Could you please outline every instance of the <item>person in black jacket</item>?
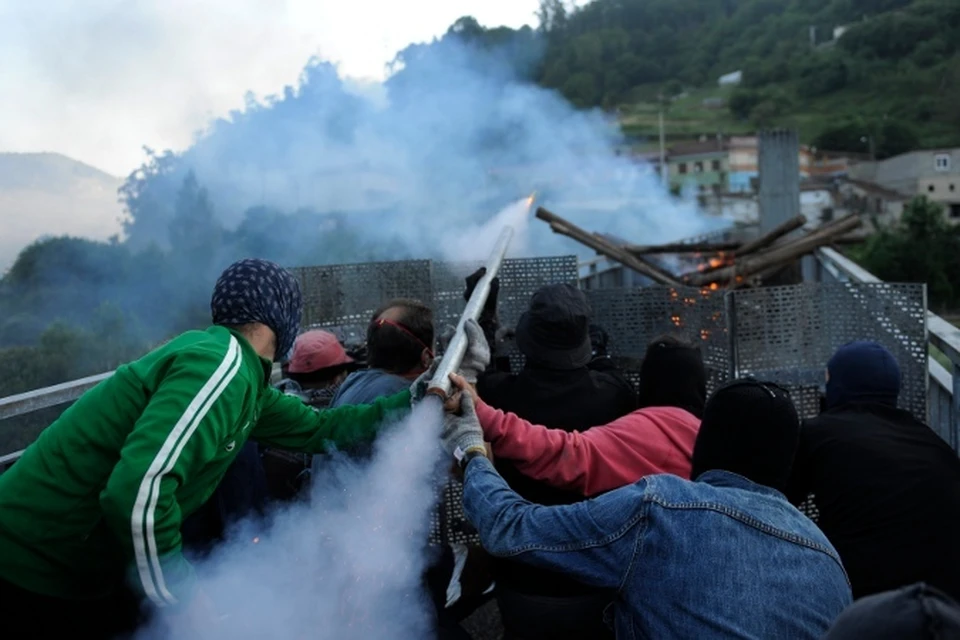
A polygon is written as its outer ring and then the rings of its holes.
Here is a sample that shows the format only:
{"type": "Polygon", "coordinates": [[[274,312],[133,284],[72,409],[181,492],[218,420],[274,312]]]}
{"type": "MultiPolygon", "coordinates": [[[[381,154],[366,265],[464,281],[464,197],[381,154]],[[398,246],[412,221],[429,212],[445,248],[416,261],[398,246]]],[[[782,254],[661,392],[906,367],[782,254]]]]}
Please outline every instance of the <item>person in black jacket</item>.
{"type": "MultiPolygon", "coordinates": [[[[604,353],[602,332],[595,326],[592,345],[590,326],[591,309],[583,292],[568,283],[544,286],[534,294],[529,310],[522,315],[515,330],[515,340],[525,359],[523,370],[515,374],[491,370],[478,379],[477,392],[491,406],[514,413],[534,423],[574,431],[608,423],[638,408],[637,392],[604,353]]],[[[603,623],[603,609],[612,599],[559,574],[505,560],[495,560],[494,566],[497,588],[496,593],[508,639],[539,640],[558,640],[564,638],[612,638],[611,632],[603,623]]],[[[553,488],[525,477],[508,462],[499,460],[496,467],[513,489],[530,501],[546,505],[568,504],[582,500],[582,496],[553,488]]],[[[481,321],[488,336],[494,327],[481,321]]],[[[488,308],[484,315],[489,321],[493,311],[488,308]]]]}
{"type": "Polygon", "coordinates": [[[788,495],[798,505],[811,494],[819,513],[818,524],[838,551],[849,575],[855,599],[921,582],[935,586],[954,598],[960,598],[960,460],[955,452],[926,425],[896,406],[900,389],[900,369],[892,354],[875,342],[855,342],[841,347],[828,363],[825,409],[818,417],[804,422],[788,495]]]}
{"type": "Polygon", "coordinates": [[[918,583],[898,590],[866,597],[849,606],[837,619],[822,640],[960,640],[960,604],[936,589],[922,583],[918,583]]]}

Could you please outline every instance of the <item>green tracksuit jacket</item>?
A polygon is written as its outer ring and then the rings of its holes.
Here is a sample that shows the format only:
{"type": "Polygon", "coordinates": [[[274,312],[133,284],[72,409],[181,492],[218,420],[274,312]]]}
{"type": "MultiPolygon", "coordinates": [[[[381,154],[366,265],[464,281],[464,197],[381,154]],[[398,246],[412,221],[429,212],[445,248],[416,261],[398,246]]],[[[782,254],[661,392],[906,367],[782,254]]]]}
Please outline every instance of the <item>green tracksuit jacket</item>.
{"type": "Polygon", "coordinates": [[[271,363],[259,356],[242,336],[216,325],[204,331],[189,331],[133,363],[119,367],[115,374],[82,396],[27,449],[22,458],[0,477],[0,577],[28,591],[72,600],[107,596],[126,575],[158,607],[188,599],[195,581],[192,569],[181,553],[180,522],[208,499],[248,437],[280,448],[315,453],[372,440],[381,424],[409,409],[409,391],[370,404],[317,411],[269,386],[271,363]]]}

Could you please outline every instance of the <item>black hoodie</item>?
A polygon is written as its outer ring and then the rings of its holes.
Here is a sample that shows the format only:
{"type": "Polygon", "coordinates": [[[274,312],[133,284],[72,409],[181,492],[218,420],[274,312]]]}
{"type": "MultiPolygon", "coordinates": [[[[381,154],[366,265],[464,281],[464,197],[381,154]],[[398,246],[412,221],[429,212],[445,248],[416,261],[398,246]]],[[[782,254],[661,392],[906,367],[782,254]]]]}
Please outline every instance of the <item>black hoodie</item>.
{"type": "Polygon", "coordinates": [[[818,417],[804,422],[787,496],[797,505],[812,493],[819,513],[817,523],[838,551],[847,570],[855,599],[920,582],[931,584],[960,600],[960,460],[952,449],[926,425],[895,406],[900,372],[874,346],[859,343],[843,348],[827,367],[830,374],[828,409],[818,417]],[[831,394],[831,386],[843,390],[840,394],[831,394]]]}
{"type": "Polygon", "coordinates": [[[838,618],[823,640],[960,640],[960,604],[939,591],[921,583],[893,591],[863,598],[846,609],[838,618]]]}

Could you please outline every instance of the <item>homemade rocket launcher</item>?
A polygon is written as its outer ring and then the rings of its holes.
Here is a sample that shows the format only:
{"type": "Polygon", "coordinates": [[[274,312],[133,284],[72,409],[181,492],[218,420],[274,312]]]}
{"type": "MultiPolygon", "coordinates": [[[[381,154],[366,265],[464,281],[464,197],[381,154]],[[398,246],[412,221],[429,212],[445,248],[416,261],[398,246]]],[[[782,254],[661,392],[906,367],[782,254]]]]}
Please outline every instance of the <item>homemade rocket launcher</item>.
{"type": "Polygon", "coordinates": [[[449,376],[460,368],[468,346],[465,324],[469,320],[478,320],[491,291],[491,283],[498,273],[514,234],[514,228],[507,226],[501,232],[486,266],[486,271],[475,287],[458,322],[455,332],[444,353],[433,377],[428,386],[427,393],[436,395],[444,399],[448,398],[452,390],[452,383],[449,376]]]}

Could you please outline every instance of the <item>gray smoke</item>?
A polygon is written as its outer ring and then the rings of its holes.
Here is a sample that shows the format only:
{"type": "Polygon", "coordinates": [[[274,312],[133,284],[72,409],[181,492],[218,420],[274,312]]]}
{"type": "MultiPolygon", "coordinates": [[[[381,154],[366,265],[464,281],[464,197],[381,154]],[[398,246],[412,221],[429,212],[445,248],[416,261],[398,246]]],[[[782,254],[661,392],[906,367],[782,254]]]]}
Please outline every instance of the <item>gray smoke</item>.
{"type": "MultiPolygon", "coordinates": [[[[674,240],[716,228],[721,221],[701,215],[693,199],[673,199],[649,165],[631,156],[615,118],[599,110],[578,112],[557,93],[525,81],[501,55],[462,42],[452,35],[428,46],[414,47],[400,54],[396,71],[379,92],[360,90],[341,79],[334,66],[314,60],[305,69],[299,85],[263,102],[250,98],[245,109],[211,124],[191,148],[148,171],[143,185],[128,202],[133,218],[128,230],[133,244],[168,243],[167,228],[175,213],[176,192],[190,170],[208,193],[216,218],[227,227],[251,230],[262,212],[308,212],[336,217],[337,229],[349,231],[373,249],[357,259],[443,258],[455,255],[473,231],[483,228],[507,204],[537,191],[539,202],[588,230],[616,235],[643,244],[674,240]]],[[[342,243],[324,243],[332,228],[311,218],[290,217],[288,226],[272,225],[271,242],[282,242],[287,264],[322,263],[342,259],[342,243]]],[[[514,256],[588,253],[580,245],[551,233],[545,224],[535,222],[514,247],[514,256]]]]}
{"type": "MultiPolygon", "coordinates": [[[[438,400],[432,397],[419,404],[408,417],[379,438],[371,461],[361,463],[336,454],[314,472],[315,489],[310,503],[296,505],[276,515],[273,525],[267,532],[248,525],[237,527],[229,540],[210,557],[196,566],[201,588],[211,597],[223,619],[198,637],[247,639],[269,638],[351,640],[386,637],[395,640],[418,640],[431,637],[431,606],[419,584],[428,561],[427,536],[430,510],[434,503],[443,457],[439,442],[441,411],[438,400]]],[[[143,639],[197,637],[195,629],[170,628],[163,632],[159,624],[142,632],[143,639]]]]}

